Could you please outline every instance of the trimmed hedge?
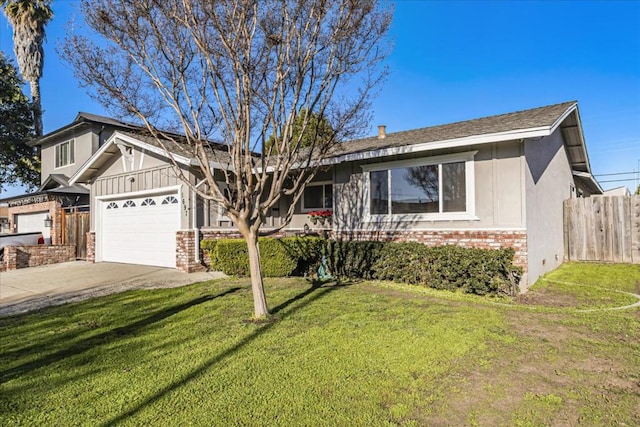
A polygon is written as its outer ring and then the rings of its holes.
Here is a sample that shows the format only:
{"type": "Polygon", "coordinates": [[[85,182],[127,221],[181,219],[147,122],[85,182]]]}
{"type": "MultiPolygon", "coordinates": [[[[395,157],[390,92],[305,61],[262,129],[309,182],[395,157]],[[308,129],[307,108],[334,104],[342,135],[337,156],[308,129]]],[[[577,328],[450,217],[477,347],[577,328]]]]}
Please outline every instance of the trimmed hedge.
{"type": "Polygon", "coordinates": [[[429,280],[429,275],[428,256],[429,248],[422,243],[412,242],[400,243],[392,242],[386,244],[380,253],[380,255],[372,267],[374,277],[380,280],[390,280],[398,282],[413,284],[426,284],[429,280]]]}
{"type": "Polygon", "coordinates": [[[334,277],[342,279],[369,279],[374,278],[372,267],[379,258],[382,250],[386,243],[377,241],[344,241],[326,240],[322,254],[325,257],[329,271],[334,277]]]}
{"type": "MultiPolygon", "coordinates": [[[[514,295],[517,291],[522,269],[513,265],[514,250],[510,248],[495,250],[451,246],[428,247],[420,243],[412,242],[336,241],[310,236],[280,238],[259,238],[262,270],[265,277],[279,277],[291,275],[315,275],[323,259],[331,275],[339,279],[381,279],[426,286],[438,289],[459,290],[480,295],[491,294],[505,294],[514,295]]],[[[201,247],[209,253],[212,266],[230,275],[244,276],[249,275],[249,265],[246,242],[242,239],[220,239],[201,241],[201,247]]]]}
{"type": "MultiPolygon", "coordinates": [[[[217,244],[213,245],[214,249],[209,254],[211,261],[211,265],[228,275],[247,276],[250,274],[248,253],[246,243],[244,239],[218,239],[217,244]]],[[[258,243],[260,248],[262,272],[265,277],[281,277],[290,275],[296,267],[297,263],[287,251],[285,247],[278,239],[268,238],[260,238],[258,243]]]]}
{"type": "Polygon", "coordinates": [[[419,243],[390,243],[383,250],[380,257],[373,267],[375,277],[382,280],[389,280],[422,285],[438,289],[458,290],[479,295],[494,294],[502,294],[515,295],[522,272],[521,268],[513,265],[514,249],[508,248],[495,250],[491,249],[467,248],[452,245],[435,247],[427,247],[419,243]]]}
{"type": "Polygon", "coordinates": [[[292,274],[300,276],[313,276],[317,271],[320,265],[324,246],[326,245],[327,240],[323,238],[312,236],[307,236],[303,237],[287,237],[279,239],[280,242],[284,247],[287,252],[296,263],[296,267],[292,274]]]}

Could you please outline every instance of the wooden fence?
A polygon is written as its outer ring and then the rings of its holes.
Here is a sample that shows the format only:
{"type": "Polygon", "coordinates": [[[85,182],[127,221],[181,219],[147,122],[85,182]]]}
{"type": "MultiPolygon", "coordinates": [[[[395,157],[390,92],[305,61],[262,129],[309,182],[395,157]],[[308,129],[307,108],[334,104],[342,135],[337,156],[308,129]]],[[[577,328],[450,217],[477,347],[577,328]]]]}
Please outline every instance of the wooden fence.
{"type": "Polygon", "coordinates": [[[565,253],[569,260],[635,263],[640,263],[640,196],[627,197],[623,196],[607,196],[570,199],[564,202],[564,215],[565,253]]]}
{"type": "Polygon", "coordinates": [[[76,259],[86,259],[87,255],[87,240],[86,235],[90,228],[88,207],[75,207],[73,208],[66,208],[62,210],[62,222],[63,226],[62,239],[62,244],[71,245],[76,245],[76,259]]]}

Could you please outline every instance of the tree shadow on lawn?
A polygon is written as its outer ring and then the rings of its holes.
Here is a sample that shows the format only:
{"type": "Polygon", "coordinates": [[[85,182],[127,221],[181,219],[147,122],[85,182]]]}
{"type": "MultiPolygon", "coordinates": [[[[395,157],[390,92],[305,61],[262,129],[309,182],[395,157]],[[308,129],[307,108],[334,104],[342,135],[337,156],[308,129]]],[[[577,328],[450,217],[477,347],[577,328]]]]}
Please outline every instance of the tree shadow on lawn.
{"type": "MultiPolygon", "coordinates": [[[[169,384],[154,394],[148,397],[127,411],[101,424],[103,426],[107,426],[116,425],[133,416],[141,410],[157,401],[167,394],[184,386],[198,377],[213,366],[236,353],[276,325],[277,321],[271,321],[260,325],[256,330],[231,347],[223,351],[216,356],[204,362],[190,373],[179,380],[169,384]]],[[[290,315],[336,290],[351,285],[348,283],[338,283],[330,286],[326,286],[313,282],[311,287],[270,310],[272,314],[280,313],[286,308],[295,302],[301,300],[315,292],[317,293],[303,302],[288,310],[286,315],[290,315]]]]}
{"type": "Polygon", "coordinates": [[[217,295],[209,295],[197,298],[182,304],[165,309],[145,318],[128,325],[119,327],[113,329],[85,339],[72,345],[68,348],[56,352],[35,360],[0,372],[0,385],[33,370],[41,368],[60,361],[66,358],[79,355],[107,341],[111,341],[120,337],[127,336],[136,333],[146,327],[192,307],[236,292],[242,288],[239,287],[233,287],[217,295]]]}

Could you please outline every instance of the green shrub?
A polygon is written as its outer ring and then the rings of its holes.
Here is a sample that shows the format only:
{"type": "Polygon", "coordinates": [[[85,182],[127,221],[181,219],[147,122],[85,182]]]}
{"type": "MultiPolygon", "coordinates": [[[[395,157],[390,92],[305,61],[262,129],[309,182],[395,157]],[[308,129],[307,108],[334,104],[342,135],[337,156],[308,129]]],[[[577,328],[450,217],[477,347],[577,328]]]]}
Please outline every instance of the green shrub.
{"type": "Polygon", "coordinates": [[[204,256],[208,256],[210,260],[210,266],[212,269],[216,269],[214,261],[214,254],[215,250],[218,240],[214,239],[205,239],[200,242],[200,249],[204,252],[204,256]]]}
{"type": "Polygon", "coordinates": [[[415,242],[399,243],[387,243],[382,249],[378,258],[372,267],[374,277],[381,280],[390,280],[405,283],[426,285],[429,281],[428,254],[429,248],[423,244],[415,242]]]}
{"type": "Polygon", "coordinates": [[[368,279],[373,278],[372,267],[375,262],[379,257],[385,242],[369,241],[343,241],[327,240],[324,246],[322,255],[325,257],[329,271],[335,277],[353,279],[357,278],[368,279]]]}
{"type": "MultiPolygon", "coordinates": [[[[211,254],[211,264],[216,266],[216,268],[228,275],[247,276],[250,274],[248,253],[246,243],[244,239],[218,239],[217,243],[214,250],[211,254]]],[[[287,251],[282,243],[277,239],[265,237],[259,239],[262,272],[265,277],[281,277],[290,275],[296,267],[297,261],[287,251]]]]}
{"type": "Polygon", "coordinates": [[[315,274],[319,268],[322,256],[323,247],[326,243],[326,239],[313,236],[296,237],[286,237],[279,240],[287,252],[296,262],[296,267],[292,274],[302,276],[315,274]]]}
{"type": "Polygon", "coordinates": [[[229,275],[244,276],[249,275],[249,263],[246,243],[244,239],[218,239],[218,242],[214,250],[211,254],[211,263],[219,270],[229,275]]]}
{"type": "Polygon", "coordinates": [[[270,238],[260,238],[259,243],[262,269],[264,277],[282,277],[291,275],[297,266],[297,259],[288,252],[280,239],[270,238]]]}
{"type": "Polygon", "coordinates": [[[460,289],[465,292],[481,295],[492,294],[507,294],[512,295],[517,292],[517,287],[522,269],[513,265],[514,250],[510,248],[499,249],[495,250],[474,248],[466,248],[455,246],[442,246],[429,248],[429,263],[430,277],[429,286],[440,289],[460,289]]]}
{"type": "Polygon", "coordinates": [[[495,250],[451,246],[429,247],[419,243],[407,242],[409,243],[390,243],[383,248],[378,259],[373,266],[374,277],[383,280],[392,280],[406,283],[423,285],[438,289],[457,290],[480,295],[493,294],[505,294],[514,295],[517,291],[517,285],[522,271],[520,267],[513,266],[514,251],[510,248],[495,250]]]}

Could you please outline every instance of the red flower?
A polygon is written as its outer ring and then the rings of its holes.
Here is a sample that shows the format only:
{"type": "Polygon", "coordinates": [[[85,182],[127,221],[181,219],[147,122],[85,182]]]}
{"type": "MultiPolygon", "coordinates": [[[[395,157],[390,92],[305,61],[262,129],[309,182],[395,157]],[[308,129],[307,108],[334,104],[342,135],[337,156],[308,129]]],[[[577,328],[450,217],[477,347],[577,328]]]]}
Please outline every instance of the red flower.
{"type": "Polygon", "coordinates": [[[331,210],[319,210],[317,211],[312,211],[308,213],[309,217],[314,218],[328,218],[332,217],[333,213],[331,210]]]}

